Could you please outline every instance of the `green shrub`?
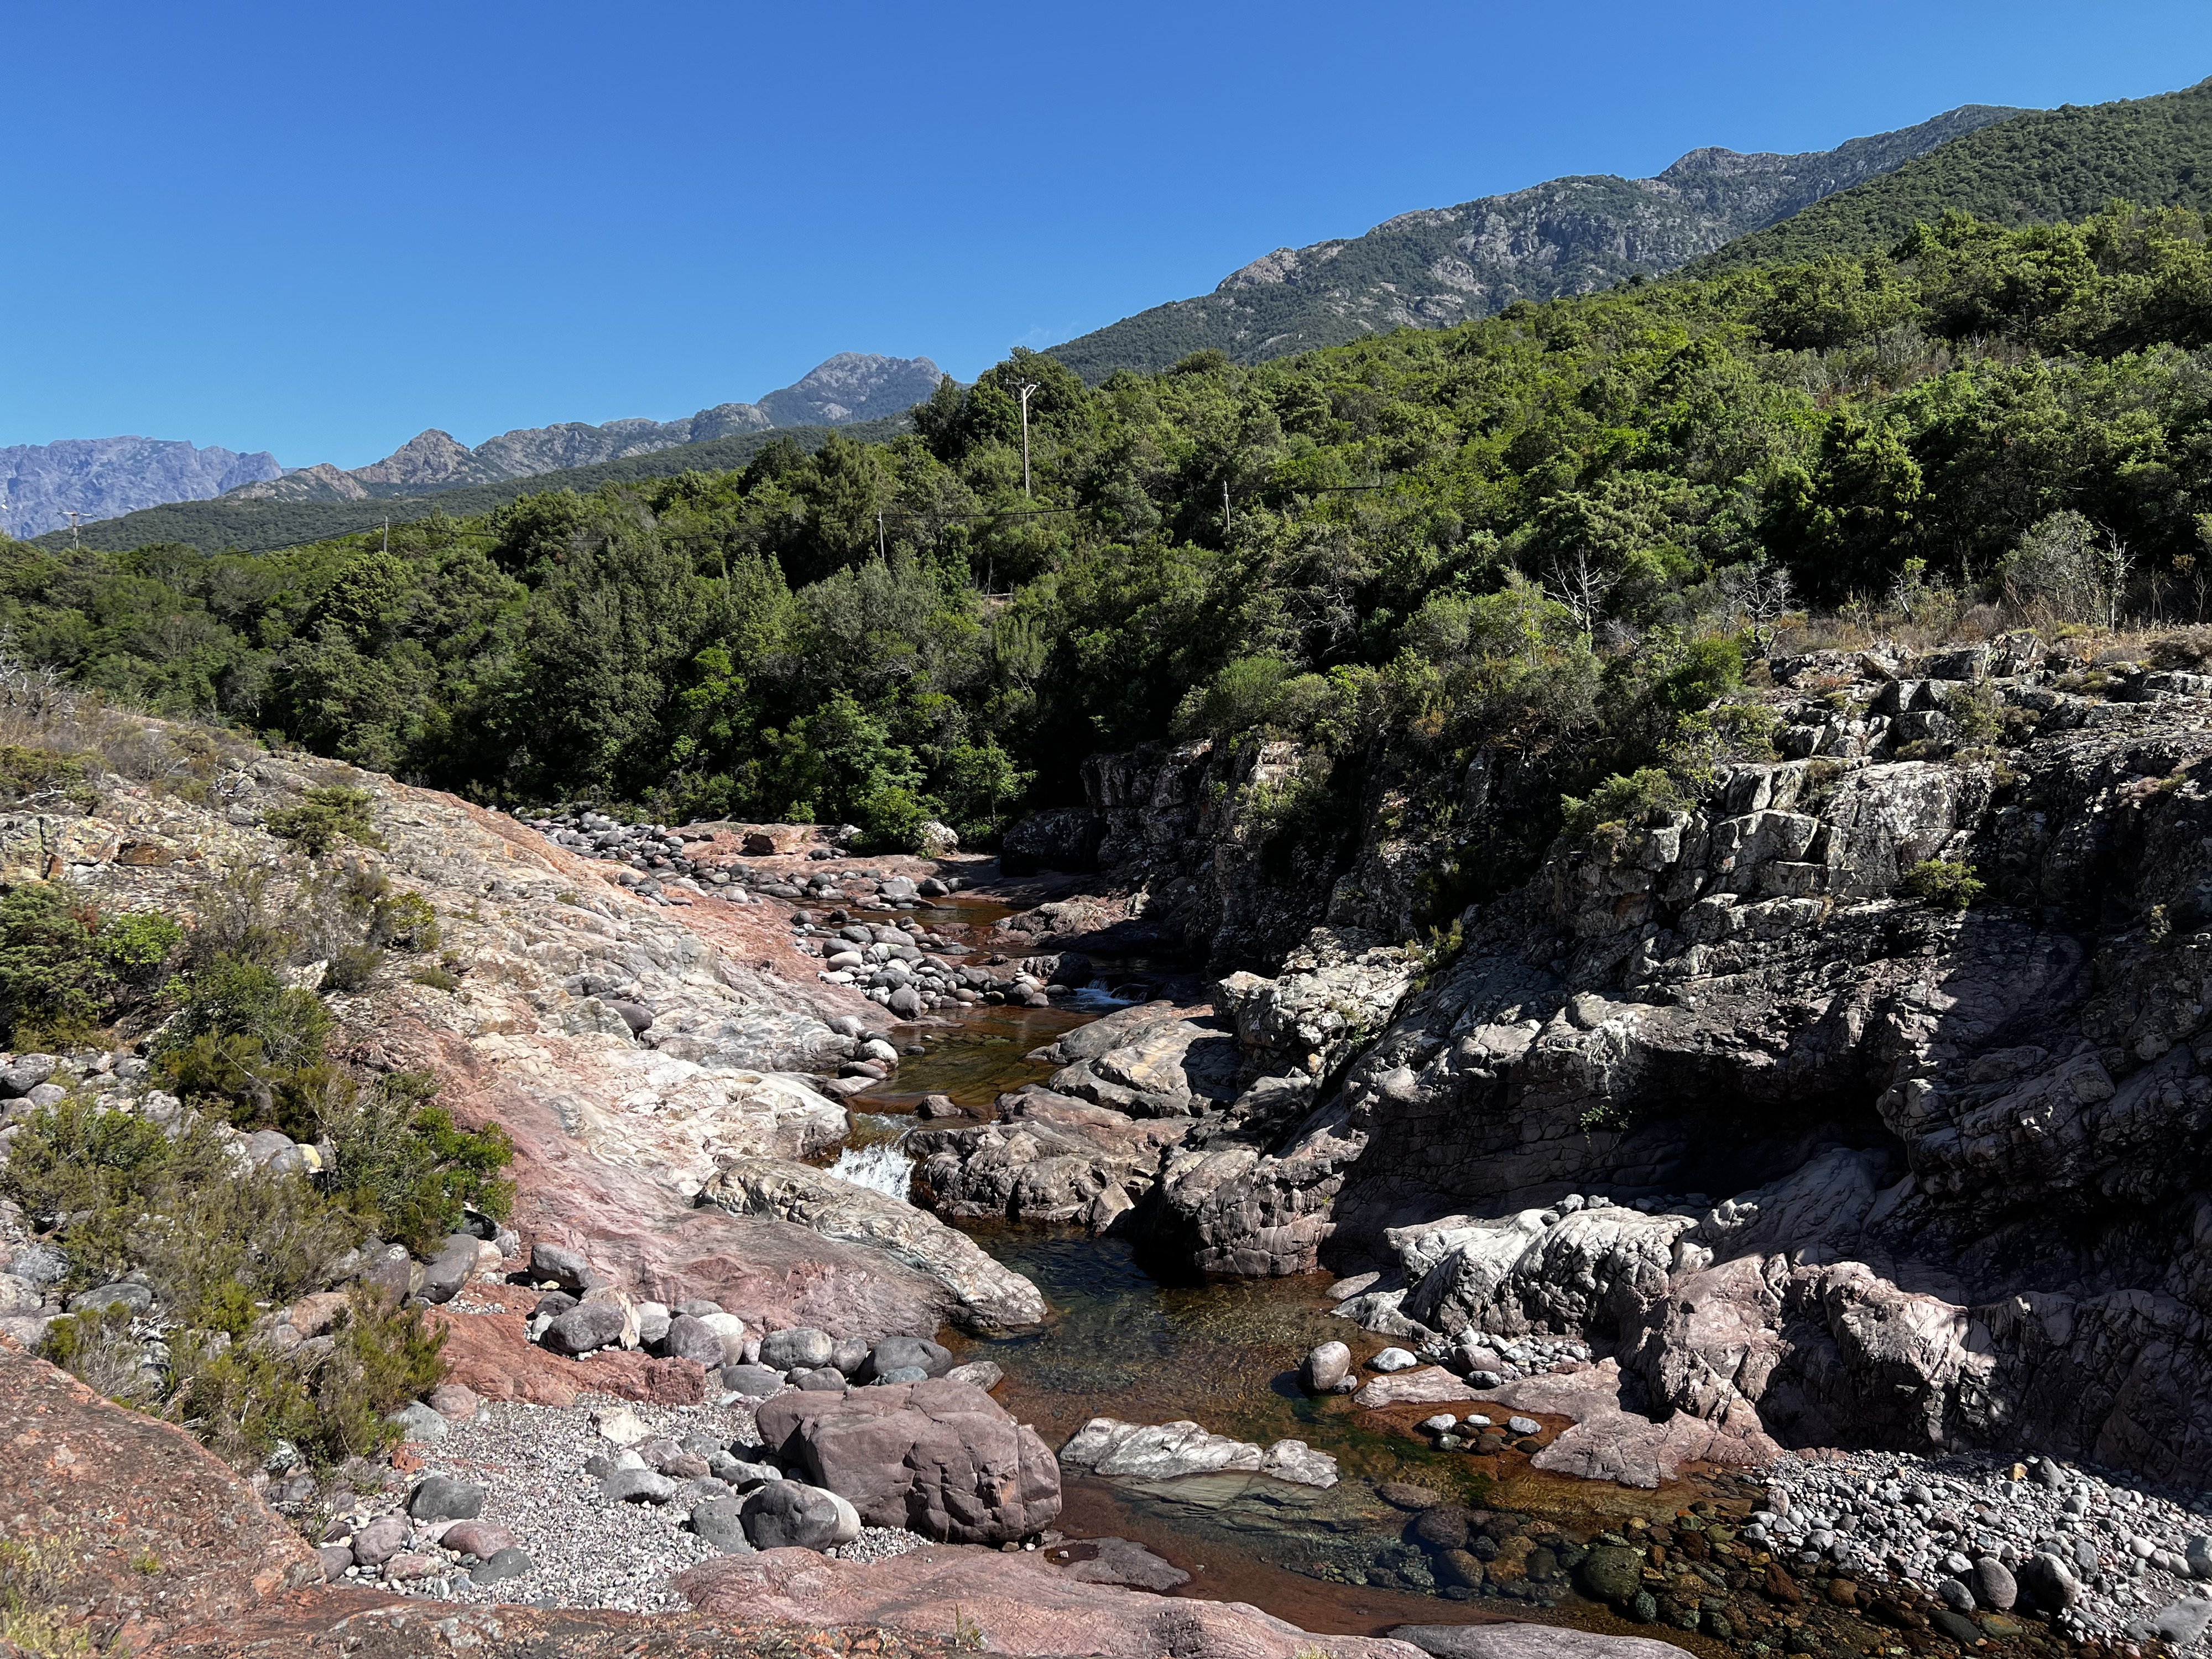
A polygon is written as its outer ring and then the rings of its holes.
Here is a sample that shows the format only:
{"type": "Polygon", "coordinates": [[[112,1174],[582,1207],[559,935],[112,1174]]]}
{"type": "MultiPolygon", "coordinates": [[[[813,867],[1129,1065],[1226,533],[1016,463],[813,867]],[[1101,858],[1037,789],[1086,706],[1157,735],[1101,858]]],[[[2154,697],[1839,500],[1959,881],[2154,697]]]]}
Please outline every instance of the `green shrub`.
{"type": "Polygon", "coordinates": [[[863,850],[872,853],[918,853],[924,850],[923,827],[933,817],[929,804],[903,787],[884,784],[875,788],[860,800],[858,818],[865,833],[863,850]]]}
{"type": "Polygon", "coordinates": [[[1908,894],[1936,906],[1962,911],[1973,903],[1984,890],[1986,884],[1974,876],[1970,866],[1960,861],[1930,860],[1920,862],[1906,873],[1902,884],[1908,894]]]}
{"type": "Polygon", "coordinates": [[[84,1046],[121,1013],[152,1000],[184,935],[175,924],[156,915],[102,915],[93,896],[61,883],[21,884],[0,899],[0,1044],[18,1048],[61,1048],[84,1046]]]}
{"type": "Polygon", "coordinates": [[[359,991],[369,985],[384,953],[372,944],[350,944],[336,947],[326,960],[318,989],[320,994],[326,994],[359,991]]]}
{"type": "Polygon", "coordinates": [[[1194,686],[1184,696],[1174,717],[1174,730],[1182,736],[1228,736],[1264,723],[1273,716],[1279,691],[1294,673],[1291,665],[1271,654],[1240,657],[1227,663],[1202,686],[1194,686]]]}
{"type": "Polygon", "coordinates": [[[514,1159],[514,1143],[496,1124],[476,1133],[460,1129],[446,1109],[431,1103],[437,1085],[427,1073],[398,1073],[386,1075],[370,1088],[332,1095],[323,1109],[323,1128],[337,1152],[333,1191],[341,1200],[374,1221],[385,1235],[425,1251],[460,1226],[465,1207],[501,1218],[511,1208],[514,1187],[499,1175],[514,1159]]]}
{"type": "Polygon", "coordinates": [[[414,970],[409,976],[413,982],[445,992],[454,992],[459,988],[459,981],[456,975],[441,966],[427,964],[414,970]]]}
{"type": "Polygon", "coordinates": [[[386,1419],[392,1412],[434,1385],[443,1373],[441,1352],[447,1334],[427,1327],[415,1310],[398,1308],[380,1294],[356,1285],[327,1348],[302,1348],[283,1357],[263,1344],[197,1333],[172,1343],[172,1391],[164,1413],[191,1429],[221,1455],[239,1466],[259,1465],[280,1440],[289,1441],[317,1466],[374,1454],[397,1443],[400,1431],[386,1419]]]}
{"type": "Polygon", "coordinates": [[[291,842],[311,857],[321,857],[343,841],[373,847],[382,845],[372,827],[370,814],[372,798],[368,791],[339,786],[310,787],[300,806],[270,812],[263,823],[270,834],[291,842]]]}
{"type": "Polygon", "coordinates": [[[1628,776],[1613,775],[1585,798],[1562,796],[1561,805],[1565,834],[1579,839],[1608,826],[1638,827],[1656,812],[1675,810],[1685,805],[1682,792],[1672,775],[1658,768],[1644,768],[1628,776]]]}
{"type": "Polygon", "coordinates": [[[412,954],[424,953],[436,949],[441,938],[434,908],[422,895],[410,892],[379,897],[372,906],[367,937],[368,944],[412,954]]]}
{"type": "Polygon", "coordinates": [[[1995,689],[1984,684],[1960,684],[1951,689],[1943,698],[1943,711],[1959,728],[1960,744],[1971,745],[1991,743],[2002,737],[2005,728],[2005,705],[1995,689]]]}
{"type": "Polygon", "coordinates": [[[1703,709],[1742,684],[1742,648],[1735,637],[1708,636],[1688,642],[1674,665],[1653,682],[1653,693],[1660,703],[1678,716],[1703,709]]]}

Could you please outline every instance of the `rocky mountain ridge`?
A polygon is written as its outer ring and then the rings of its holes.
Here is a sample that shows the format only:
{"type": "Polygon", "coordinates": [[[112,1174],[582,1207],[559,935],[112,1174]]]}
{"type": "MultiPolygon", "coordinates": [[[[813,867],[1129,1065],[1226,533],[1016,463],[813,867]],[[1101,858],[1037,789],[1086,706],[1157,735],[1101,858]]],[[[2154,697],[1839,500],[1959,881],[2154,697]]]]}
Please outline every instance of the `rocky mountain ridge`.
{"type": "Polygon", "coordinates": [[[428,429],[384,459],[363,467],[341,471],[326,462],[245,484],[229,493],[236,499],[293,501],[349,501],[422,494],[583,466],[772,428],[848,424],[901,414],[933,393],[944,375],[929,358],[904,359],[847,352],[829,358],[793,385],[767,394],[757,403],[727,403],[670,422],[631,417],[596,425],[578,422],[511,430],[471,449],[441,429],[428,429]]]}
{"type": "Polygon", "coordinates": [[[0,533],[23,540],[67,525],[72,509],[88,520],[106,519],[167,502],[211,499],[231,490],[283,477],[283,470],[269,453],[240,453],[218,446],[198,447],[186,441],[125,436],[0,447],[0,533]]]}
{"type": "Polygon", "coordinates": [[[1401,327],[1442,328],[1496,313],[1517,299],[1540,300],[1607,287],[1631,276],[1665,275],[1731,241],[1964,135],[2021,113],[2009,108],[1966,105],[1912,127],[1850,141],[1828,152],[1746,155],[1712,146],[1689,151],[1653,179],[1629,179],[1607,175],[1567,177],[1451,207],[1402,213],[1358,237],[1274,250],[1224,277],[1212,294],[1157,307],[1051,349],[1051,354],[1095,382],[1117,368],[1162,370],[1191,351],[1216,347],[1240,362],[1261,361],[1401,327]]]}

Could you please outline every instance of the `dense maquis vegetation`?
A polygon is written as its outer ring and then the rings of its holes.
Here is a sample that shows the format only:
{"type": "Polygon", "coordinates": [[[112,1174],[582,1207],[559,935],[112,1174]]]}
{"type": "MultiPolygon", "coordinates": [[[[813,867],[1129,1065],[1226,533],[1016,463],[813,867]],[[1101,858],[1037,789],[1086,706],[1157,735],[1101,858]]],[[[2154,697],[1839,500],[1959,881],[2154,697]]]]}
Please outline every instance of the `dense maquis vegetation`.
{"type": "Polygon", "coordinates": [[[2027,112],[1956,138],[1887,173],[1834,194],[1785,219],[1735,240],[1688,267],[1692,276],[1754,265],[1798,263],[1832,253],[1863,254],[1887,247],[1920,222],[1960,210],[2007,226],[2081,220],[2104,210],[2115,198],[2153,204],[2212,209],[2212,174],[2203,165],[2212,138],[2212,81],[2175,93],[2093,106],[2027,112]]]}
{"type": "Polygon", "coordinates": [[[1269,723],[1346,756],[1385,731],[1447,750],[1502,733],[1567,735],[1589,781],[1649,763],[1738,672],[1741,640],[1771,635],[1775,574],[1821,607],[2000,599],[2124,613],[2201,614],[2212,471],[2206,222],[2191,210],[2115,209],[2078,226],[2008,230],[1952,215],[1881,252],[1529,305],[1452,331],[1403,333],[1246,369],[1201,353],[1154,377],[1118,373],[1094,391],[1050,359],[1024,354],[918,409],[913,434],[867,446],[835,434],[813,455],[772,444],[742,470],[530,496],[477,520],[435,517],[392,531],[252,557],[158,544],[121,555],[12,547],[0,562],[0,613],[23,650],[88,685],[161,708],[205,711],[370,766],[496,800],[592,795],[670,816],[849,818],[896,843],[933,812],[985,836],[1022,804],[1067,796],[1082,756],[1179,732],[1269,723]],[[1018,386],[1030,380],[1035,497],[1024,495],[1018,386]]]}

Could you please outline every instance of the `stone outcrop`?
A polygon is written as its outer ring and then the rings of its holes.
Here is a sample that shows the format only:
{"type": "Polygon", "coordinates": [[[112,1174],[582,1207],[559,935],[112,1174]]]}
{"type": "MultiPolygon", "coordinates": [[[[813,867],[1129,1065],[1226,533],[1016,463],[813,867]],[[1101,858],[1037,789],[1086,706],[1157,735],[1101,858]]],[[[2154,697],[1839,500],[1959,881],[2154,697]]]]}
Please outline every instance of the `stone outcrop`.
{"type": "Polygon", "coordinates": [[[1060,1468],[1032,1428],[1016,1423],[981,1389],[947,1378],[860,1388],[846,1393],[787,1393],[768,1401],[758,1411],[758,1429],[763,1444],[789,1467],[804,1467],[813,1482],[850,1501],[867,1525],[908,1529],[944,1542],[997,1544],[1033,1536],[1058,1517],[1060,1509],[1060,1468]]]}
{"type": "Polygon", "coordinates": [[[112,1644],[136,1650],[184,1628],[220,1626],[269,1597],[323,1579],[324,1569],[313,1548],[257,1497],[252,1486],[182,1430],[107,1402],[69,1375],[0,1340],[0,1535],[37,1555],[50,1608],[73,1621],[91,1606],[87,1652],[112,1644]]]}
{"type": "Polygon", "coordinates": [[[1043,1565],[1034,1556],[1004,1558],[970,1551],[934,1547],[867,1565],[830,1559],[806,1551],[776,1550],[710,1560],[680,1575],[678,1586],[702,1613],[759,1624],[886,1627],[894,1632],[937,1632],[974,1627],[985,1650],[1025,1659],[1078,1653],[1109,1659],[1156,1659],[1162,1654],[1233,1654],[1243,1659],[1296,1659],[1298,1655],[1325,1655],[1335,1659],[1418,1659],[1420,1649],[1389,1639],[1310,1633],[1248,1605],[1157,1595],[1081,1579],[1043,1565]]]}
{"type": "Polygon", "coordinates": [[[1030,1282],[1000,1264],[967,1237],[912,1205],[804,1165],[773,1159],[732,1160],[713,1178],[701,1195],[702,1202],[739,1216],[767,1217],[796,1224],[833,1243],[866,1247],[930,1276],[950,1296],[949,1316],[970,1329],[990,1331],[1037,1324],[1048,1312],[1043,1298],[1030,1282]]]}
{"type": "Polygon", "coordinates": [[[1335,1457],[1312,1450],[1304,1441],[1285,1438],[1266,1448],[1208,1432],[1194,1421],[1182,1420],[1159,1425],[1141,1425],[1105,1418],[1091,1419],[1060,1449],[1060,1463],[1103,1476],[1142,1480],[1171,1480],[1188,1475],[1230,1472],[1253,1473],[1294,1484],[1327,1489],[1339,1480],[1335,1457]]]}
{"type": "MultiPolygon", "coordinates": [[[[1776,664],[1784,761],[1725,765],[1701,799],[1554,846],[1534,879],[1464,912],[1456,959],[1431,965],[1381,1030],[1290,1118],[1200,1124],[1169,1152],[1139,1218],[1150,1249],[1221,1273],[1381,1268],[1387,1277],[1365,1311],[1393,1335],[1544,1333],[1592,1339],[1649,1393],[1649,1409],[1803,1443],[1922,1449],[2002,1440],[2195,1483],[2212,1476],[2212,1409],[2187,1382],[2212,1357],[2212,804],[2196,772],[2212,747],[2212,709],[2191,678],[2048,664],[2033,641],[2008,640],[1914,663],[1830,656],[1776,664]],[[1929,901],[1914,872],[1937,860],[1972,869],[1989,890],[1966,910],[1929,901]],[[1960,696],[2011,723],[2014,747],[1958,752],[1960,696]]],[[[1509,800],[1498,768],[1480,757],[1462,783],[1461,832],[1480,842],[1509,800]]],[[[1382,842],[1364,848],[1330,903],[1339,929],[1391,885],[1382,842]]],[[[1233,981],[1239,1036],[1300,999],[1281,979],[1233,981]]]]}

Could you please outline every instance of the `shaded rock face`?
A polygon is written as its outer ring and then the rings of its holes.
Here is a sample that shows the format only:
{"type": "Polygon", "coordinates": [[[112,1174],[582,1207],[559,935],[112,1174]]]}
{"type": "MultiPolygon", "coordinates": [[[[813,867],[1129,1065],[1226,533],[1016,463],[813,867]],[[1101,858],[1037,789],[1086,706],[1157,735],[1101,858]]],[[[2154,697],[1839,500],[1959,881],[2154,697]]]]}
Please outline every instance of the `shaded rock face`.
{"type": "Polygon", "coordinates": [[[848,1499],[868,1525],[910,1529],[944,1542],[996,1544],[1032,1535],[1055,1520],[1060,1510],[1060,1466],[1033,1430],[1016,1423],[981,1389],[948,1379],[872,1386],[847,1394],[787,1393],[760,1407],[757,1427],[763,1444],[787,1462],[802,1462],[814,1483],[848,1499]]]}
{"type": "Polygon", "coordinates": [[[51,1599],[71,1608],[98,1602],[93,1647],[118,1638],[134,1650],[182,1629],[219,1626],[263,1600],[323,1578],[319,1555],[239,1477],[183,1431],[112,1404],[52,1365],[0,1343],[0,1532],[15,1542],[45,1544],[70,1563],[51,1599]],[[149,1552],[161,1568],[151,1575],[132,1566],[149,1552]]]}
{"type": "MultiPolygon", "coordinates": [[[[2212,797],[2190,770],[2212,750],[2212,721],[2183,677],[2123,676],[2109,703],[2053,689],[2032,642],[2005,641],[1897,676],[1837,659],[1776,665],[1840,691],[1780,702],[1788,762],[1730,767],[1694,808],[1553,848],[1534,879],[1464,914],[1462,953],[1394,1006],[1385,1023],[1296,1117],[1200,1122],[1168,1152],[1135,1224],[1159,1255],[1231,1273],[1382,1268],[1386,1279],[1359,1311],[1394,1335],[1540,1333],[1593,1339],[1647,1389],[1652,1410],[1758,1427],[1787,1443],[1869,1443],[1913,1450],[2001,1439],[2193,1482],[2212,1476],[2212,1409],[2190,1382],[2212,1357],[2212,797]],[[1995,764],[1893,758],[1920,707],[1954,692],[1937,674],[1997,677],[1986,693],[2038,725],[2033,740],[1995,764]],[[1992,891],[1963,914],[1912,897],[1905,878],[1936,858],[1973,866],[1992,891]]],[[[1267,1029],[1297,988],[1246,975],[1224,986],[1255,1065],[1287,1063],[1267,1029]]],[[[1480,838],[1492,783],[1479,763],[1466,780],[1469,833],[1480,838]]]]}

